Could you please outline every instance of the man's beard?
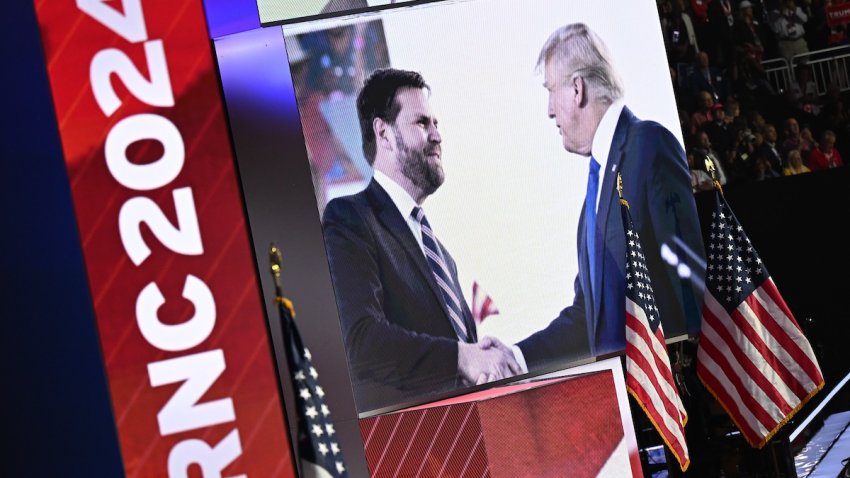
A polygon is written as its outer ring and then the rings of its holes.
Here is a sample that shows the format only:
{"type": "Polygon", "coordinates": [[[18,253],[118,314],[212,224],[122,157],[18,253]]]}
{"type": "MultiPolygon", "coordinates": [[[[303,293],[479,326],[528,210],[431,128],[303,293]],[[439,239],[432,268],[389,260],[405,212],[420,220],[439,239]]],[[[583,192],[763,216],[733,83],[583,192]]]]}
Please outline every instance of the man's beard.
{"type": "Polygon", "coordinates": [[[409,147],[404,141],[396,129],[396,136],[399,149],[399,158],[401,165],[401,171],[404,176],[410,180],[413,185],[421,189],[426,196],[435,192],[444,182],[445,176],[443,169],[439,161],[428,154],[439,150],[440,146],[437,144],[427,146],[421,150],[417,150],[409,147]]]}

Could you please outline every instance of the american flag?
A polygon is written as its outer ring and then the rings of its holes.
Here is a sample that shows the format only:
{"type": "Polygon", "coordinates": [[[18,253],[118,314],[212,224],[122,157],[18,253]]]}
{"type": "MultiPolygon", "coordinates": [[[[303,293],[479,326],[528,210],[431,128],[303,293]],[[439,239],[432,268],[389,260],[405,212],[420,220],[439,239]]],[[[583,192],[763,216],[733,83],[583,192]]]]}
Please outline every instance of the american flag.
{"type": "Polygon", "coordinates": [[[622,217],[627,239],[626,250],[626,379],[627,389],[644,411],[683,470],[688,468],[690,461],[684,432],[687,416],[674,382],[661,323],[638,234],[635,230],[626,202],[621,200],[622,217]]]}
{"type": "Polygon", "coordinates": [[[272,269],[275,279],[277,294],[275,301],[277,303],[283,327],[286,354],[292,376],[292,383],[297,402],[298,450],[301,466],[300,476],[307,478],[343,478],[348,476],[334,426],[332,422],[330,410],[324,401],[325,393],[318,381],[318,374],[311,361],[312,357],[310,352],[303,344],[300,334],[294,321],[295,311],[291,301],[282,295],[280,284],[280,252],[274,245],[271,252],[272,261],[272,269]]]}
{"type": "Polygon", "coordinates": [[[328,477],[341,478],[347,476],[347,472],[331,418],[330,411],[324,400],[325,393],[318,381],[318,374],[311,361],[312,357],[310,351],[302,345],[300,335],[292,319],[294,313],[290,303],[286,299],[278,300],[281,316],[285,322],[285,331],[290,369],[293,374],[292,382],[297,402],[298,424],[298,451],[302,467],[301,476],[323,478],[328,477]]]}
{"type": "Polygon", "coordinates": [[[484,319],[491,315],[495,315],[499,314],[499,311],[490,295],[486,293],[477,281],[473,281],[472,290],[472,303],[470,308],[475,322],[476,324],[480,324],[484,319]]]}
{"type": "Polygon", "coordinates": [[[749,240],[719,190],[715,189],[715,203],[712,219],[706,276],[706,289],[697,361],[697,375],[727,412],[751,446],[761,448],[825,383],[811,347],[749,240]]]}

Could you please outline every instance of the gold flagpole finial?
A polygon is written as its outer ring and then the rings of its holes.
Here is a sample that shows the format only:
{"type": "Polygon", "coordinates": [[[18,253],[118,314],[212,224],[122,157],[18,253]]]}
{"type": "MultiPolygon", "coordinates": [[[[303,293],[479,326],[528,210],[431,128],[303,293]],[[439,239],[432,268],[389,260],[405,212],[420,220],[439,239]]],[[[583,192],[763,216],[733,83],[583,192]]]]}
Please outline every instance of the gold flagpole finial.
{"type": "Polygon", "coordinates": [[[279,248],[272,242],[269,252],[270,268],[274,279],[276,296],[275,297],[275,301],[285,307],[293,318],[295,317],[295,312],[294,307],[291,301],[283,296],[281,282],[282,260],[282,254],[279,248]]]}
{"type": "Polygon", "coordinates": [[[722,187],[717,178],[715,164],[707,154],[704,161],[707,172],[709,173],[712,179],[715,190],[716,189],[723,193],[722,187]]]}
{"type": "Polygon", "coordinates": [[[276,245],[277,244],[272,243],[270,247],[269,258],[271,266],[270,266],[273,277],[274,277],[276,286],[280,288],[280,277],[282,269],[282,254],[280,250],[276,245]]]}
{"type": "Polygon", "coordinates": [[[704,160],[705,168],[706,166],[706,171],[711,175],[712,179],[714,179],[716,171],[713,161],[712,161],[707,155],[704,160]]]}
{"type": "Polygon", "coordinates": [[[629,206],[628,202],[624,199],[623,192],[623,182],[622,177],[620,172],[618,172],[617,175],[617,189],[621,205],[622,205],[628,208],[629,206]]]}

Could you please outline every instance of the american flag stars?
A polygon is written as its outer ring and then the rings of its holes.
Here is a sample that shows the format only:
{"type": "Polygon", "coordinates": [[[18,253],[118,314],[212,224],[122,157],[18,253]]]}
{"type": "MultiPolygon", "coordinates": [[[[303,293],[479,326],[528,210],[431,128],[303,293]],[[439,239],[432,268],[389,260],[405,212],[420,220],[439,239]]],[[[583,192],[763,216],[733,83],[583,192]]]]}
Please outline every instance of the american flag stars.
{"type": "Polygon", "coordinates": [[[719,190],[715,190],[715,205],[711,223],[703,313],[697,360],[697,375],[731,417],[745,438],[753,447],[760,448],[823,386],[823,378],[811,347],[749,240],[719,190]]]}
{"type": "Polygon", "coordinates": [[[333,476],[341,477],[346,476],[346,472],[340,447],[334,439],[336,432],[334,426],[330,421],[330,410],[323,400],[325,392],[318,382],[319,375],[316,369],[311,364],[309,351],[304,349],[293,375],[293,383],[298,385],[298,398],[299,412],[305,422],[306,433],[302,438],[302,453],[308,461],[315,463],[327,471],[333,476]]]}
{"type": "Polygon", "coordinates": [[[687,419],[683,405],[674,384],[658,309],[655,302],[645,257],[641,248],[639,235],[635,231],[627,206],[622,204],[621,209],[625,231],[627,235],[626,258],[626,324],[626,381],[629,392],[640,404],[670,450],[675,456],[683,471],[688,468],[690,461],[684,434],[684,425],[687,419]]]}
{"type": "Polygon", "coordinates": [[[712,219],[706,280],[708,285],[719,292],[717,299],[723,301],[726,307],[735,306],[743,300],[759,284],[767,278],[767,274],[750,241],[744,233],[741,226],[730,220],[732,211],[727,211],[728,206],[724,204],[721,211],[712,212],[712,219]]]}
{"type": "Polygon", "coordinates": [[[634,293],[634,297],[640,301],[640,306],[644,309],[648,319],[651,323],[658,318],[658,309],[654,300],[654,292],[651,285],[645,256],[642,251],[639,241],[636,241],[638,235],[631,229],[626,232],[629,237],[628,246],[628,254],[631,258],[628,262],[631,267],[626,267],[626,286],[629,293],[636,287],[638,291],[634,293]]]}
{"type": "Polygon", "coordinates": [[[336,431],[332,423],[329,407],[324,403],[325,392],[318,382],[319,374],[312,364],[312,354],[305,346],[294,320],[295,311],[291,301],[283,296],[280,278],[281,262],[281,253],[273,244],[270,253],[275,284],[275,299],[283,326],[286,356],[291,374],[291,385],[295,395],[298,427],[297,452],[300,460],[299,475],[304,476],[317,476],[339,478],[347,478],[347,471],[345,467],[341,449],[335,439],[336,431]]]}

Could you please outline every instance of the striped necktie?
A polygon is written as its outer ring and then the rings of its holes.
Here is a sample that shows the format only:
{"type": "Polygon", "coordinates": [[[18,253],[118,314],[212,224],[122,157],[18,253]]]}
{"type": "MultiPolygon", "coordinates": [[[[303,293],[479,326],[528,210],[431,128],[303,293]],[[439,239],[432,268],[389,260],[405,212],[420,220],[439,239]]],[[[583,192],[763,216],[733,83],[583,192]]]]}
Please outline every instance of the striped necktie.
{"type": "MultiPolygon", "coordinates": [[[[598,193],[600,164],[591,156],[590,162],[587,188],[585,210],[586,238],[589,266],[591,281],[591,294],[597,293],[592,289],[595,287],[597,271],[596,270],[596,246],[595,242],[597,198],[598,193]]],[[[595,295],[591,296],[595,299],[595,295]]]]}
{"type": "Polygon", "coordinates": [[[415,206],[410,214],[421,224],[423,246],[426,258],[441,291],[448,310],[452,325],[458,337],[464,342],[468,342],[468,333],[462,317],[462,309],[460,300],[454,289],[450,272],[440,250],[433,232],[422,209],[415,206]]]}

